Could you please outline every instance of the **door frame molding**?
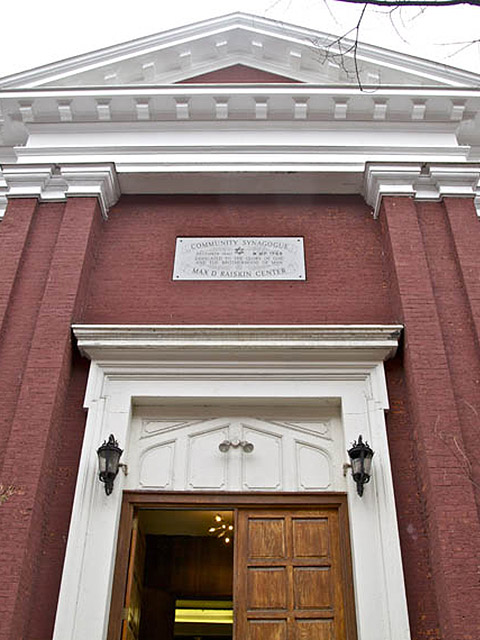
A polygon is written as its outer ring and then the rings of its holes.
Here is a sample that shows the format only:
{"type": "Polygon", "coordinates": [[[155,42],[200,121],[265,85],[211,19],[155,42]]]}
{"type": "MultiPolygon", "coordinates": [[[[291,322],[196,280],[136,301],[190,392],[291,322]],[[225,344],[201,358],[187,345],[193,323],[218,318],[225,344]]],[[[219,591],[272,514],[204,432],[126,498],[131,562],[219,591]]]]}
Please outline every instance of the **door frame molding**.
{"type": "Polygon", "coordinates": [[[328,492],[291,492],[287,493],[261,492],[217,492],[196,491],[192,492],[158,491],[127,491],[123,493],[121,513],[120,517],[107,640],[118,640],[121,627],[121,616],[126,585],[131,529],[135,513],[143,509],[172,509],[176,508],[193,509],[203,508],[225,510],[246,507],[253,510],[277,509],[282,512],[287,509],[304,510],[329,507],[338,510],[341,558],[347,633],[346,640],[357,640],[355,619],[353,581],[347,499],[347,494],[328,492]]]}
{"type": "Polygon", "coordinates": [[[137,404],[170,404],[195,403],[206,399],[223,407],[233,404],[278,403],[321,405],[327,399],[335,399],[340,407],[343,444],[347,463],[346,449],[361,433],[375,449],[372,479],[362,499],[358,497],[354,481],[347,482],[347,490],[358,640],[410,640],[410,635],[393,485],[384,413],[389,408],[383,361],[395,354],[402,329],[401,325],[231,325],[182,325],[74,325],[73,330],[81,353],[92,360],[84,404],[88,410],[58,604],[53,640],[106,640],[124,482],[123,473],[117,476],[113,493],[108,497],[98,479],[96,448],[113,432],[124,450],[124,462],[128,463],[128,446],[133,407],[137,404]]]}

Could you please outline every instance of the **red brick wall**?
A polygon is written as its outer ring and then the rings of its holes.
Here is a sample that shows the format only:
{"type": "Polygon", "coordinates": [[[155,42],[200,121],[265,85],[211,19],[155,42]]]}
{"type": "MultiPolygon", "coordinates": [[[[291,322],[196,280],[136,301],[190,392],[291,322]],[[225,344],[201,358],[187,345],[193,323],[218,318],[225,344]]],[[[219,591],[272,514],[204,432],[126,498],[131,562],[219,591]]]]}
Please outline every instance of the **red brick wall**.
{"type": "MultiPolygon", "coordinates": [[[[3,253],[2,275],[0,287],[7,290],[3,327],[3,337],[0,341],[0,383],[2,391],[0,395],[0,441],[4,443],[8,440],[26,362],[49,269],[51,258],[64,208],[64,204],[58,203],[42,210],[42,215],[36,215],[36,200],[25,200],[13,202],[4,221],[0,227],[0,241],[4,241],[8,246],[10,238],[18,237],[19,230],[23,231],[26,227],[25,213],[28,217],[28,234],[22,235],[23,245],[15,246],[11,253],[3,253]],[[11,278],[3,277],[12,274],[11,278]],[[13,267],[15,262],[15,274],[13,267]]],[[[0,447],[0,469],[6,451],[5,447],[0,447]]]]}
{"type": "Polygon", "coordinates": [[[103,226],[98,262],[90,283],[90,291],[84,321],[94,323],[264,323],[371,323],[392,321],[387,285],[383,270],[380,226],[372,218],[366,205],[360,197],[270,196],[179,196],[175,197],[124,197],[112,210],[107,224],[103,226]],[[307,277],[307,282],[171,282],[176,236],[210,236],[304,235],[307,277]]]}
{"type": "Polygon", "coordinates": [[[211,83],[215,84],[230,83],[295,83],[299,81],[290,78],[252,68],[241,64],[237,64],[215,71],[192,77],[182,81],[178,84],[191,83],[206,84],[211,83]]]}
{"type": "Polygon", "coordinates": [[[417,473],[417,453],[412,431],[412,420],[404,374],[403,350],[397,356],[386,363],[390,410],[387,415],[387,433],[391,457],[392,473],[394,477],[396,507],[400,534],[405,580],[407,587],[407,598],[412,636],[412,640],[440,640],[437,603],[432,583],[432,573],[429,541],[424,514],[424,502],[422,496],[422,486],[417,473]]]}
{"type": "MultiPolygon", "coordinates": [[[[419,638],[440,637],[444,640],[473,640],[478,637],[478,621],[480,614],[480,585],[477,559],[480,546],[480,526],[475,495],[477,490],[475,471],[469,459],[468,438],[478,426],[476,413],[478,405],[477,391],[474,382],[477,378],[478,355],[461,273],[448,228],[443,203],[414,203],[413,199],[386,197],[383,202],[380,222],[385,238],[385,256],[392,275],[392,298],[405,326],[403,368],[409,407],[410,430],[421,506],[423,510],[430,558],[430,585],[436,601],[439,631],[433,625],[423,635],[412,625],[419,638]],[[465,403],[473,410],[468,414],[464,409],[465,403]]],[[[397,500],[401,501],[403,492],[415,490],[415,486],[400,486],[397,481],[397,500]]],[[[463,201],[462,205],[469,216],[476,216],[471,201],[463,201]]],[[[408,529],[400,530],[405,550],[408,542],[408,529]]],[[[410,601],[416,589],[415,584],[409,584],[410,601]]]]}
{"type": "Polygon", "coordinates": [[[3,551],[0,590],[0,640],[46,640],[51,636],[85,416],[81,406],[89,364],[70,348],[70,322],[109,323],[406,323],[405,346],[386,369],[392,410],[387,419],[413,640],[478,640],[477,628],[479,595],[475,559],[479,546],[476,483],[479,463],[467,454],[477,432],[479,372],[478,330],[480,319],[476,257],[480,231],[471,201],[459,200],[418,205],[409,199],[386,198],[380,221],[375,221],[361,197],[293,196],[180,196],[122,197],[104,224],[92,198],[38,206],[31,200],[11,201],[0,229],[0,318],[3,328],[0,338],[0,434],[5,461],[0,482],[16,484],[17,491],[0,509],[3,551]],[[268,235],[304,236],[307,282],[175,282],[171,280],[176,236],[245,236],[268,235]]]}
{"type": "MultiPolygon", "coordinates": [[[[2,534],[2,579],[0,583],[0,640],[15,640],[40,637],[30,621],[38,595],[34,590],[35,580],[47,555],[45,533],[48,529],[58,469],[62,462],[60,454],[65,431],[65,415],[78,413],[78,408],[69,410],[66,402],[72,381],[71,319],[81,312],[93,260],[101,217],[96,198],[70,199],[66,204],[40,205],[31,211],[34,217],[12,290],[10,330],[2,335],[2,346],[9,355],[8,342],[11,335],[20,345],[16,363],[6,363],[18,376],[13,380],[15,392],[8,395],[9,406],[5,408],[11,417],[3,444],[4,456],[0,482],[16,487],[14,495],[0,506],[0,530],[2,534]]],[[[10,203],[7,213],[12,226],[0,229],[0,242],[8,243],[9,232],[14,232],[17,224],[16,208],[25,206],[23,201],[10,203]]],[[[74,450],[67,459],[74,460],[69,473],[75,472],[79,436],[72,438],[74,450]]],[[[45,611],[46,625],[51,626],[54,610],[45,611]]],[[[11,382],[2,378],[1,398],[11,382]]],[[[54,594],[58,588],[58,572],[54,583],[49,585],[54,594]]],[[[81,433],[84,425],[78,422],[76,429],[81,433]]],[[[63,548],[56,561],[62,563],[63,548]]],[[[64,524],[68,516],[65,511],[62,516],[64,524]]],[[[24,223],[21,215],[18,224],[24,223]]]]}
{"type": "Polygon", "coordinates": [[[36,561],[32,578],[32,590],[33,596],[28,606],[25,628],[25,640],[43,640],[52,638],[55,613],[60,583],[76,480],[76,472],[78,467],[86,417],[83,403],[89,367],[89,362],[74,351],[69,373],[70,377],[67,395],[61,420],[62,430],[55,441],[55,451],[50,466],[48,489],[48,499],[44,506],[40,539],[41,552],[36,561]]]}

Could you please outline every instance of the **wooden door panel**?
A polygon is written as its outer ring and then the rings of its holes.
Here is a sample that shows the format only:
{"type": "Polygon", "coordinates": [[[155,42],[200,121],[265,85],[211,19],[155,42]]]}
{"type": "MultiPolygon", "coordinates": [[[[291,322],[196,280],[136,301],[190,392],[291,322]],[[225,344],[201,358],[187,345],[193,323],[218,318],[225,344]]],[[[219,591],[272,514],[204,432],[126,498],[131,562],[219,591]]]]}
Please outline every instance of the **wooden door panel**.
{"type": "Polygon", "coordinates": [[[336,636],[334,634],[334,627],[332,621],[328,620],[297,620],[295,626],[295,633],[292,640],[336,640],[336,636]]]}
{"type": "Polygon", "coordinates": [[[249,567],[247,579],[248,589],[248,597],[247,606],[249,610],[267,610],[271,609],[280,610],[286,610],[287,606],[287,573],[285,567],[249,567]]]}
{"type": "Polygon", "coordinates": [[[346,535],[340,528],[338,506],[314,509],[303,509],[261,510],[257,508],[246,508],[238,510],[236,542],[235,625],[237,640],[335,640],[344,640],[355,637],[354,630],[348,636],[346,631],[347,607],[345,595],[348,591],[344,583],[349,573],[345,554],[341,553],[340,535],[346,535]]]}
{"type": "Polygon", "coordinates": [[[247,631],[245,636],[242,636],[247,640],[288,640],[287,629],[287,620],[271,620],[265,619],[263,620],[252,620],[248,621],[247,631]]]}
{"type": "Polygon", "coordinates": [[[294,556],[299,559],[303,557],[308,558],[328,558],[330,555],[330,536],[329,522],[327,518],[292,518],[293,550],[294,556]]]}
{"type": "Polygon", "coordinates": [[[276,558],[285,558],[286,546],[285,523],[283,518],[257,518],[251,517],[248,522],[248,553],[249,559],[260,559],[265,558],[269,559],[276,558]]]}
{"type": "Polygon", "coordinates": [[[293,570],[293,586],[295,610],[309,610],[328,609],[332,610],[334,605],[332,578],[331,572],[329,568],[319,567],[295,567],[293,570]]]}

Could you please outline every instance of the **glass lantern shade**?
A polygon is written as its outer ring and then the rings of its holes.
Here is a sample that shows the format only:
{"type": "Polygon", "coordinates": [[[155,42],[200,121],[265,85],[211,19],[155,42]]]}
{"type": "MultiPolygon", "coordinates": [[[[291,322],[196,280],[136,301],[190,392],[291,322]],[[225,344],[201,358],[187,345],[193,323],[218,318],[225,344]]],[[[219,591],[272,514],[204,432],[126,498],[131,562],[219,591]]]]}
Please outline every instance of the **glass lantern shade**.
{"type": "Polygon", "coordinates": [[[364,484],[368,483],[370,479],[371,473],[372,460],[374,453],[368,444],[363,442],[362,436],[360,435],[357,442],[354,442],[352,448],[347,452],[350,458],[352,471],[352,476],[357,485],[357,492],[359,496],[363,496],[363,488],[364,484]]]}
{"type": "Polygon", "coordinates": [[[119,471],[120,458],[123,452],[123,450],[119,448],[118,443],[112,434],[110,434],[109,439],[102,444],[97,451],[99,466],[99,480],[105,484],[105,490],[108,496],[110,495],[113,489],[114,480],[119,471]]]}
{"type": "Polygon", "coordinates": [[[369,476],[371,471],[372,461],[372,457],[367,456],[363,457],[360,457],[352,459],[351,458],[352,470],[353,475],[360,473],[363,473],[369,476]]]}

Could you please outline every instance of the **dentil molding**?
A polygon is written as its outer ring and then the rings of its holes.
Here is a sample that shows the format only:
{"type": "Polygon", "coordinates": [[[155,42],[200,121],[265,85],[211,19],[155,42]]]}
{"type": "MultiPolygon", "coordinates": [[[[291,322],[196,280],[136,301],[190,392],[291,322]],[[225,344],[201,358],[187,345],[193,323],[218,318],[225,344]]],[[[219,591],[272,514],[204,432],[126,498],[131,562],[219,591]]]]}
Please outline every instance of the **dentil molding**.
{"type": "Polygon", "coordinates": [[[364,177],[364,195],[366,202],[374,209],[374,217],[378,216],[383,196],[388,195],[413,197],[418,200],[430,200],[437,201],[446,196],[463,197],[473,197],[478,216],[480,216],[480,163],[466,163],[432,164],[420,163],[397,164],[369,163],[366,167],[364,177]]]}
{"type": "Polygon", "coordinates": [[[107,218],[109,209],[118,199],[120,195],[120,188],[115,167],[110,163],[100,164],[62,165],[53,164],[47,165],[4,165],[0,169],[0,219],[4,215],[9,198],[15,198],[36,197],[41,202],[65,201],[68,197],[94,197],[98,198],[103,217],[107,218]]]}

